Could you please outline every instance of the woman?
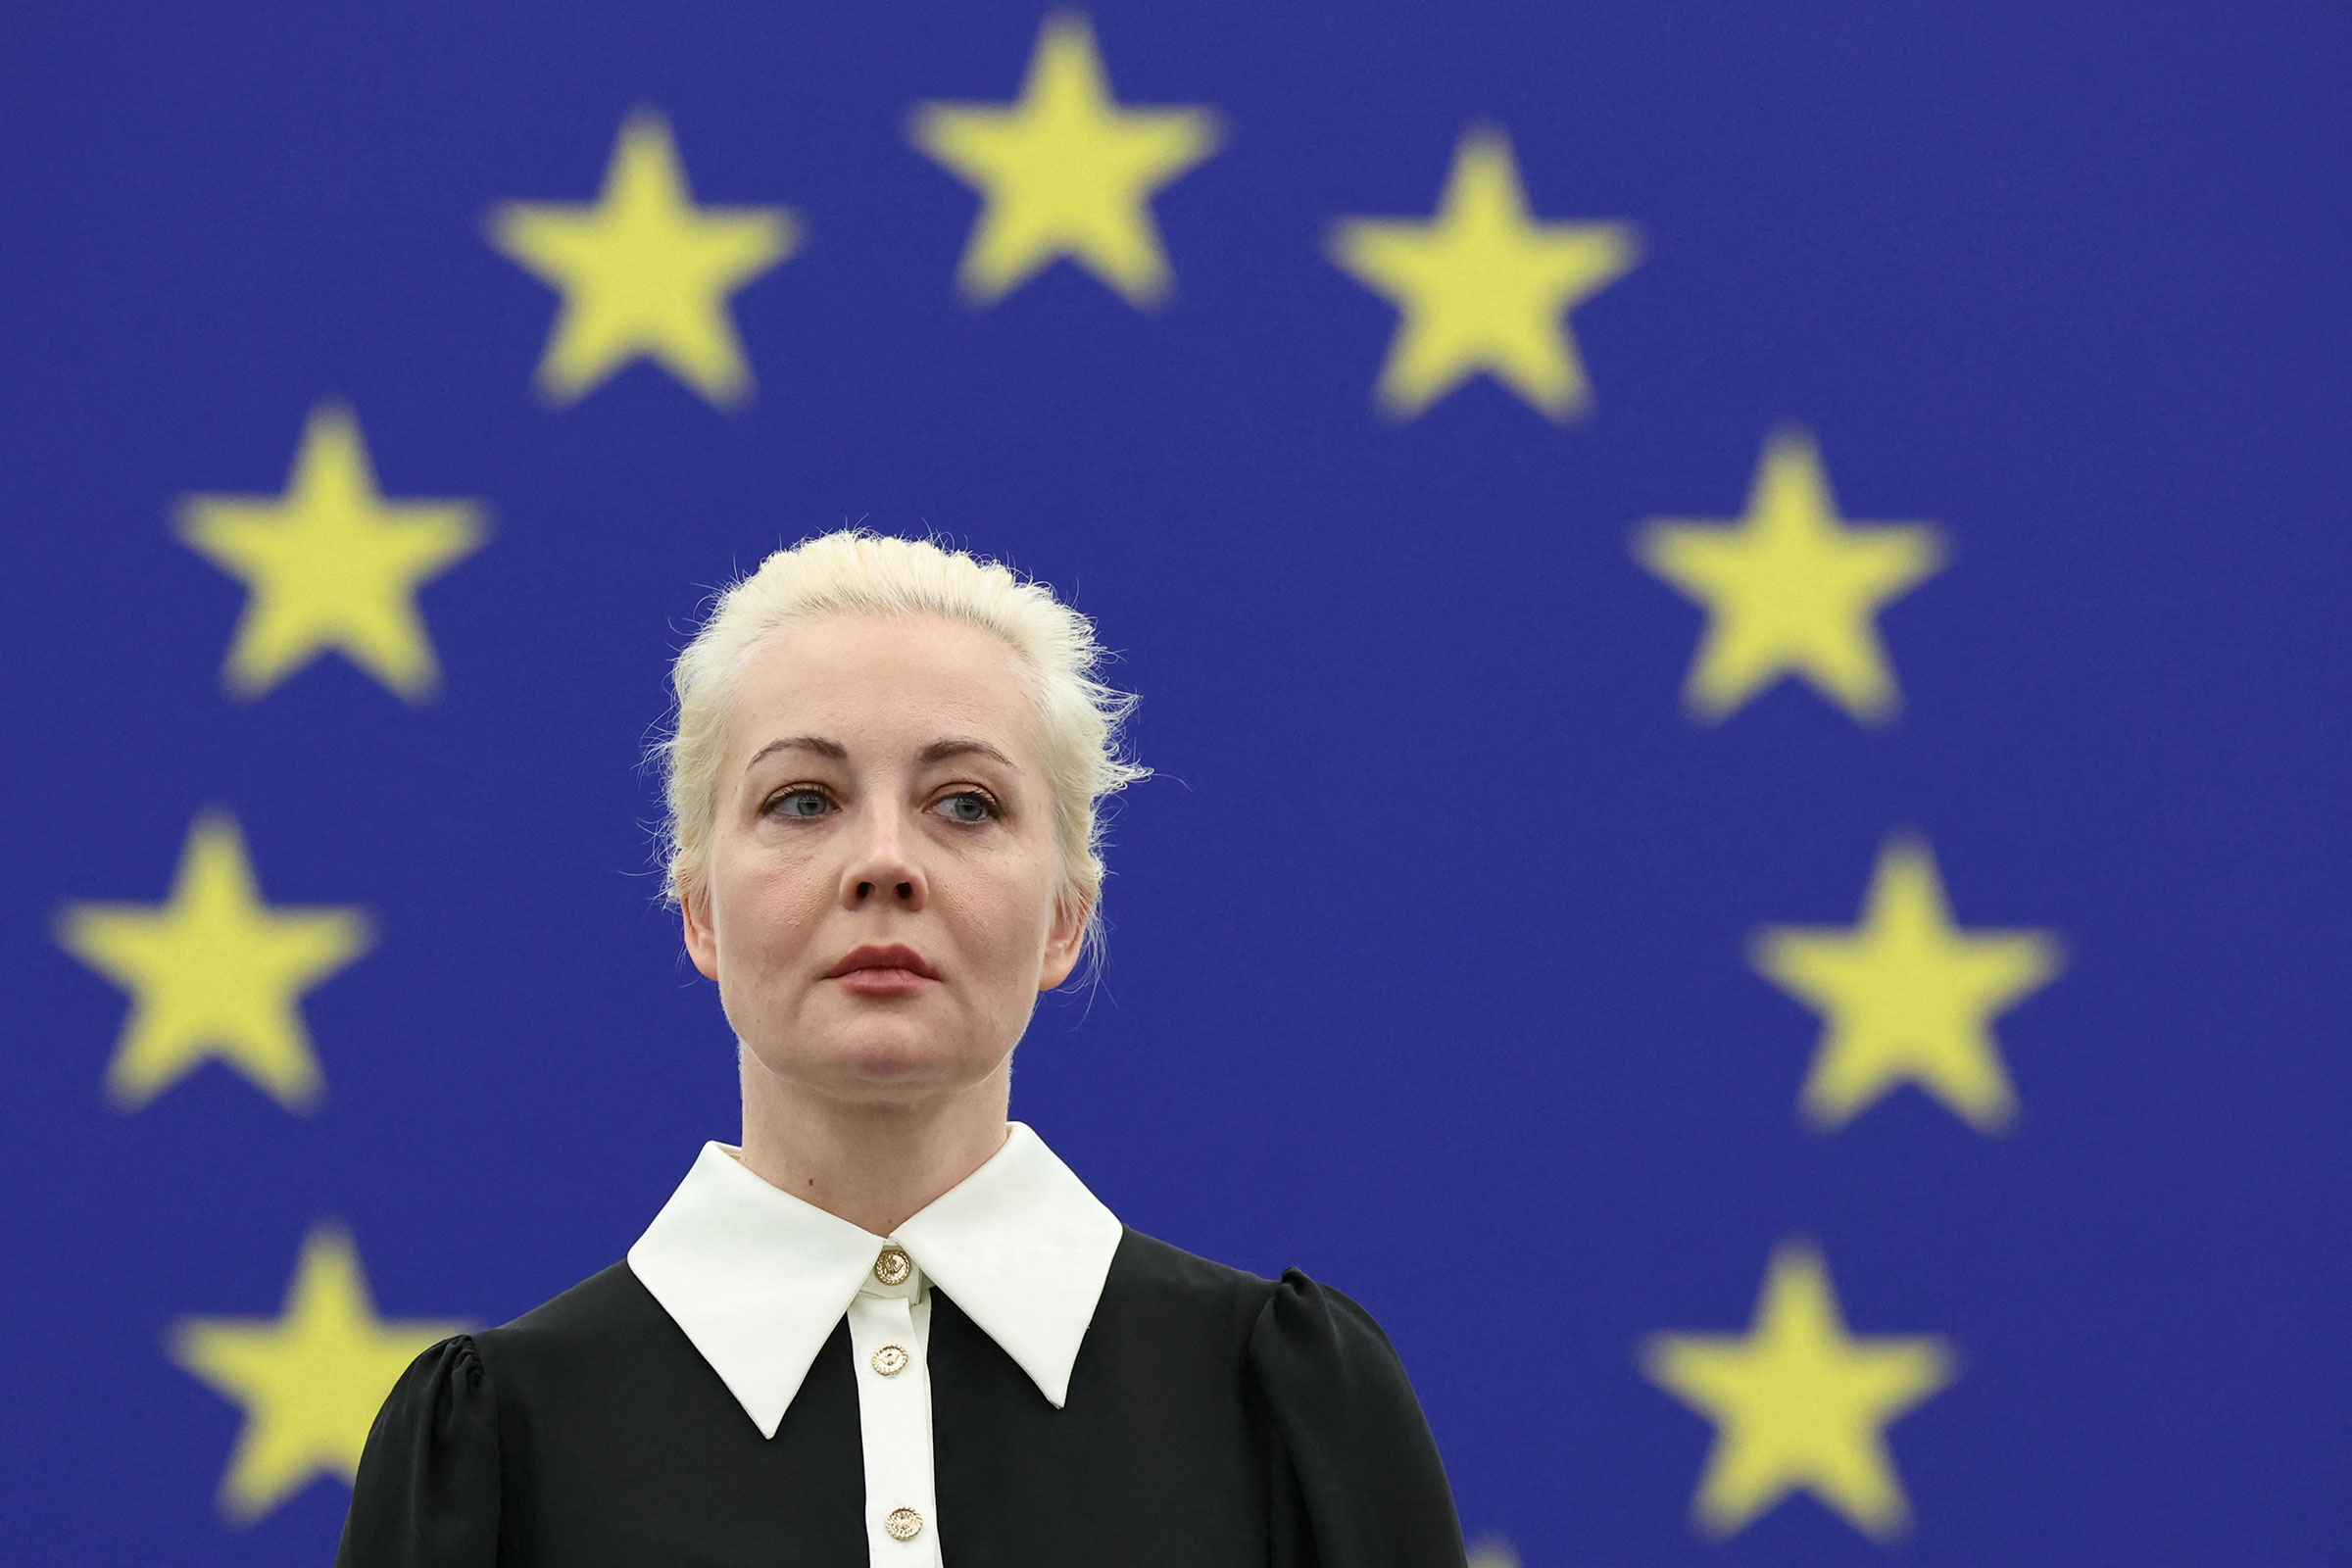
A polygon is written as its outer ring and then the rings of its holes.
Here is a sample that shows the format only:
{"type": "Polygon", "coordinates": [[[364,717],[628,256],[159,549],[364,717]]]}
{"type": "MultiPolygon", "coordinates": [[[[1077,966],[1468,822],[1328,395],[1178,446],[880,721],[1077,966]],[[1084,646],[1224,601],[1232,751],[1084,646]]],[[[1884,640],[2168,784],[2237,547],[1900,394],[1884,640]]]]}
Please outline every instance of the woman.
{"type": "Polygon", "coordinates": [[[1040,992],[1065,982],[1100,930],[1099,800],[1144,773],[1121,757],[1116,727],[1129,700],[1097,682],[1093,628],[1041,585],[929,544],[837,532],[777,554],[726,593],[674,667],[678,721],[666,744],[668,881],[694,963],[716,987],[740,1045],[742,1147],[710,1144],[625,1260],[505,1327],[450,1340],[419,1356],[390,1396],[369,1437],[337,1561],[348,1568],[422,1565],[1306,1565],[1420,1568],[1464,1560],[1451,1499],[1426,1425],[1390,1345],[1360,1307],[1293,1270],[1276,1283],[1210,1263],[1125,1228],[1008,1108],[1009,1061],[1040,992]]]}

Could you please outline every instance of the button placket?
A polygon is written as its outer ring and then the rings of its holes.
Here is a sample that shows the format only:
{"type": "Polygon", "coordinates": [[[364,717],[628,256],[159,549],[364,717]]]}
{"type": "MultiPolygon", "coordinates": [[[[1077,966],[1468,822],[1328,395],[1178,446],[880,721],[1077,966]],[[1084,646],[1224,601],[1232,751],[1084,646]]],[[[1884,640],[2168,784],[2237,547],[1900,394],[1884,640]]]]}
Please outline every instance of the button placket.
{"type": "Polygon", "coordinates": [[[930,1390],[926,1357],[929,1301],[921,1298],[924,1282],[902,1250],[887,1249],[848,1310],[858,1392],[865,1482],[865,1515],[872,1568],[937,1568],[941,1561],[935,1500],[930,1390]]]}

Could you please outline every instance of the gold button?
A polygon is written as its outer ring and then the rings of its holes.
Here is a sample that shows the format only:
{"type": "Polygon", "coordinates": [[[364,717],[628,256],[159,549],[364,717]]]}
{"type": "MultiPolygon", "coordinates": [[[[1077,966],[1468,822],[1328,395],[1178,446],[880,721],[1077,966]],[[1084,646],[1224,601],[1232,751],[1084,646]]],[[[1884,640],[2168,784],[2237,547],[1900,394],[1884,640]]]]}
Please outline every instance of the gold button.
{"type": "MultiPolygon", "coordinates": [[[[897,1286],[906,1282],[913,1273],[913,1265],[907,1253],[897,1246],[889,1246],[881,1251],[873,1268],[874,1277],[884,1286],[897,1286]]],[[[919,1517],[915,1528],[920,1529],[919,1517]]]]}
{"type": "Polygon", "coordinates": [[[875,1351],[870,1359],[871,1368],[882,1377],[893,1377],[903,1371],[909,1363],[909,1356],[906,1350],[897,1345],[886,1345],[875,1351]]]}
{"type": "Polygon", "coordinates": [[[923,1530],[923,1520],[919,1513],[909,1508],[900,1508],[891,1512],[884,1521],[885,1532],[895,1540],[905,1542],[914,1540],[923,1530]]]}

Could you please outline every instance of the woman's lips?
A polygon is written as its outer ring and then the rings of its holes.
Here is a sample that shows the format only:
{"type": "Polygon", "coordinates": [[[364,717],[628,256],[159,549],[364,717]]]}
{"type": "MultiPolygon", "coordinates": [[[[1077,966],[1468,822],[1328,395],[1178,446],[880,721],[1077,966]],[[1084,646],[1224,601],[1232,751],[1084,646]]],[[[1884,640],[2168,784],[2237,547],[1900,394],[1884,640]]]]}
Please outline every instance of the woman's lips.
{"type": "Polygon", "coordinates": [[[937,979],[936,972],[918,952],[899,944],[885,947],[863,946],[847,955],[825,976],[861,995],[880,997],[906,994],[937,979]]]}
{"type": "Polygon", "coordinates": [[[864,967],[849,971],[834,978],[836,983],[860,995],[875,996],[904,995],[933,981],[909,969],[898,967],[864,967]]]}

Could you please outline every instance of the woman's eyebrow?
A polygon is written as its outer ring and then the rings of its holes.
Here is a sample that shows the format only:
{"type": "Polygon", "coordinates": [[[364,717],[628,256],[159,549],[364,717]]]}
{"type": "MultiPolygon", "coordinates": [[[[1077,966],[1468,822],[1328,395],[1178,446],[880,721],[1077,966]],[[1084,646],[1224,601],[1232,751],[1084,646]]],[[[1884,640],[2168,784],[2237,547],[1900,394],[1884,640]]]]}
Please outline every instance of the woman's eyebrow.
{"type": "Polygon", "coordinates": [[[944,738],[928,744],[918,755],[921,761],[928,763],[962,755],[979,755],[992,759],[1011,771],[1019,772],[1017,765],[999,749],[983,741],[970,738],[944,738]]]}
{"type": "Polygon", "coordinates": [[[803,750],[838,761],[847,761],[849,754],[846,747],[837,741],[817,736],[798,736],[773,741],[764,746],[750,759],[746,765],[747,772],[771,754],[786,750],[803,750]]]}

